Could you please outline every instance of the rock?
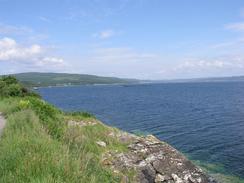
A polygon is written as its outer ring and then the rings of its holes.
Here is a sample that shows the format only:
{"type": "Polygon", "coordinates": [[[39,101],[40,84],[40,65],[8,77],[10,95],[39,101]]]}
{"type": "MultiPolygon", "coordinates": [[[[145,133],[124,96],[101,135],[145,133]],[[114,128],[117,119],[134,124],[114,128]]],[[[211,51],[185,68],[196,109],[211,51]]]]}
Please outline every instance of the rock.
{"type": "Polygon", "coordinates": [[[175,172],[174,167],[171,167],[171,165],[167,158],[164,159],[160,160],[158,160],[158,159],[152,163],[152,164],[156,171],[160,173],[161,174],[171,176],[171,173],[175,172]]]}
{"type": "Polygon", "coordinates": [[[151,163],[157,160],[157,156],[156,156],[153,154],[149,155],[145,160],[146,162],[151,163]]]}
{"type": "Polygon", "coordinates": [[[142,160],[144,161],[139,162],[138,166],[140,167],[144,167],[148,165],[147,164],[146,161],[142,160]]]}
{"type": "Polygon", "coordinates": [[[114,132],[111,132],[107,135],[110,137],[116,137],[114,132]]]}
{"type": "Polygon", "coordinates": [[[126,153],[121,153],[114,156],[114,164],[118,169],[125,170],[133,168],[136,168],[138,166],[138,162],[142,161],[141,160],[141,158],[140,158],[134,154],[132,153],[124,154],[126,153]]]}
{"type": "Polygon", "coordinates": [[[146,141],[148,145],[158,144],[159,142],[159,144],[163,142],[161,141],[154,136],[152,135],[147,135],[145,138],[146,141]]]}
{"type": "Polygon", "coordinates": [[[138,178],[140,183],[154,183],[155,178],[156,174],[155,170],[154,169],[150,164],[145,164],[147,165],[139,168],[139,173],[138,178]]]}
{"type": "Polygon", "coordinates": [[[171,175],[175,182],[176,183],[184,183],[182,179],[175,174],[173,174],[171,175]]]}
{"type": "Polygon", "coordinates": [[[102,162],[103,165],[108,166],[114,164],[108,159],[103,159],[102,162]]]}
{"type": "Polygon", "coordinates": [[[106,147],[106,143],[102,141],[98,141],[96,142],[99,146],[103,147],[106,147]]]}
{"type": "Polygon", "coordinates": [[[190,174],[186,174],[184,177],[184,179],[186,182],[193,183],[201,183],[202,182],[200,177],[196,178],[198,179],[192,178],[194,177],[190,174]]]}
{"type": "Polygon", "coordinates": [[[68,126],[81,126],[79,127],[88,126],[92,126],[97,124],[97,122],[93,120],[89,121],[79,121],[69,120],[68,122],[68,126]]]}
{"type": "Polygon", "coordinates": [[[164,183],[162,182],[167,181],[171,179],[171,177],[167,176],[168,175],[164,176],[160,174],[156,174],[155,183],[164,183]]]}
{"type": "Polygon", "coordinates": [[[128,146],[128,152],[121,153],[117,152],[109,152],[107,158],[112,161],[110,162],[106,160],[104,164],[108,164],[113,170],[117,170],[120,172],[124,172],[132,169],[136,173],[135,178],[137,182],[144,183],[158,183],[162,182],[167,183],[216,183],[216,181],[212,180],[200,169],[191,162],[185,156],[168,144],[164,142],[159,141],[156,137],[152,136],[140,137],[135,138],[131,136],[126,133],[115,133],[110,135],[111,136],[120,137],[126,141],[128,140],[130,142],[128,146]]]}
{"type": "Polygon", "coordinates": [[[120,132],[119,134],[118,132],[117,138],[121,141],[119,142],[126,143],[131,142],[134,138],[135,140],[135,136],[134,136],[131,134],[124,132],[120,132]]]}
{"type": "Polygon", "coordinates": [[[157,152],[159,153],[154,153],[149,155],[149,156],[146,157],[145,161],[147,161],[149,163],[153,163],[154,161],[163,159],[163,155],[164,156],[162,151],[157,152]]]}
{"type": "Polygon", "coordinates": [[[129,178],[126,176],[122,176],[122,178],[120,182],[121,183],[129,183],[129,178]]]}

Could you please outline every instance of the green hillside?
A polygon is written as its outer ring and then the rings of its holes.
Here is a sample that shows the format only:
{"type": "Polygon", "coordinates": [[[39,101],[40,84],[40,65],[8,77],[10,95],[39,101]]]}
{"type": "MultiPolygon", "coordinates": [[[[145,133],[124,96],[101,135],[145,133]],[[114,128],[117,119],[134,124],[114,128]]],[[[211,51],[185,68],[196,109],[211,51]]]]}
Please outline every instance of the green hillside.
{"type": "Polygon", "coordinates": [[[124,79],[112,77],[104,77],[92,75],[81,74],[77,74],[57,73],[46,73],[30,72],[28,73],[24,73],[14,74],[14,75],[20,82],[26,86],[32,87],[53,86],[75,85],[96,84],[118,84],[123,83],[121,84],[133,83],[138,82],[138,80],[132,79],[124,79]]]}

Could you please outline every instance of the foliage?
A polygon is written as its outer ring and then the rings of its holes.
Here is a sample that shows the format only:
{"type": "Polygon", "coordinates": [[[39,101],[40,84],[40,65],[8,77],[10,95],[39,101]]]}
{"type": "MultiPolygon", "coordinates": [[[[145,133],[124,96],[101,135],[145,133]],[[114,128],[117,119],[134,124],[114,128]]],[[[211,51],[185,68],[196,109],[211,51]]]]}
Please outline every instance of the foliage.
{"type": "Polygon", "coordinates": [[[15,77],[11,76],[4,76],[0,78],[0,97],[17,97],[30,96],[34,96],[38,97],[38,95],[30,91],[21,85],[15,77]]]}

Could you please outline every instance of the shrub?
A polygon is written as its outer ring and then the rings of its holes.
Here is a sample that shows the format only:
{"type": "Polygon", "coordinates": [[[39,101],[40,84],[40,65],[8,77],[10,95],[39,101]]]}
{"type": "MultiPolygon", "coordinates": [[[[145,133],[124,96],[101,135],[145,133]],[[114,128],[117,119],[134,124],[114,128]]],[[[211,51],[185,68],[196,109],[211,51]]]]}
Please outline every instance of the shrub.
{"type": "Polygon", "coordinates": [[[9,84],[11,85],[7,86],[4,94],[6,95],[4,96],[22,96],[22,89],[20,85],[18,84],[9,84]]]}
{"type": "Polygon", "coordinates": [[[17,97],[30,96],[41,97],[37,94],[36,94],[33,92],[22,86],[15,77],[11,76],[5,76],[1,78],[0,79],[0,97],[17,97]]]}
{"type": "Polygon", "coordinates": [[[7,85],[14,84],[18,84],[18,80],[13,76],[4,76],[2,77],[2,81],[4,81],[7,85]]]}

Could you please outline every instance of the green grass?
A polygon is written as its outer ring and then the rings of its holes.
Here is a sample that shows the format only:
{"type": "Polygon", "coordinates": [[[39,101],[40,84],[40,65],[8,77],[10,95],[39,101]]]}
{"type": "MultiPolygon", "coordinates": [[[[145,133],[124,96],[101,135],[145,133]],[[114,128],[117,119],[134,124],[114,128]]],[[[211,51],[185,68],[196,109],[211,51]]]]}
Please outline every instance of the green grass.
{"type": "Polygon", "coordinates": [[[1,98],[0,96],[0,111],[6,115],[7,115],[19,110],[18,108],[19,102],[19,101],[16,97],[15,99],[11,98],[1,98]]]}
{"type": "MultiPolygon", "coordinates": [[[[121,174],[114,174],[111,170],[104,167],[101,162],[103,153],[110,151],[124,152],[127,151],[127,144],[120,143],[116,138],[110,137],[107,134],[111,132],[117,132],[118,130],[107,126],[98,121],[93,115],[85,112],[79,112],[65,113],[32,94],[24,96],[20,93],[14,97],[8,95],[0,97],[0,110],[6,118],[7,122],[0,140],[0,182],[7,183],[22,183],[33,182],[48,183],[65,182],[78,183],[89,182],[93,183],[102,182],[121,182],[121,174]],[[89,122],[90,121],[97,123],[94,125],[80,127],[67,125],[69,120],[89,122]],[[101,147],[95,142],[103,141],[108,145],[105,147],[101,147]]],[[[127,172],[132,178],[133,172],[127,172]]]]}

